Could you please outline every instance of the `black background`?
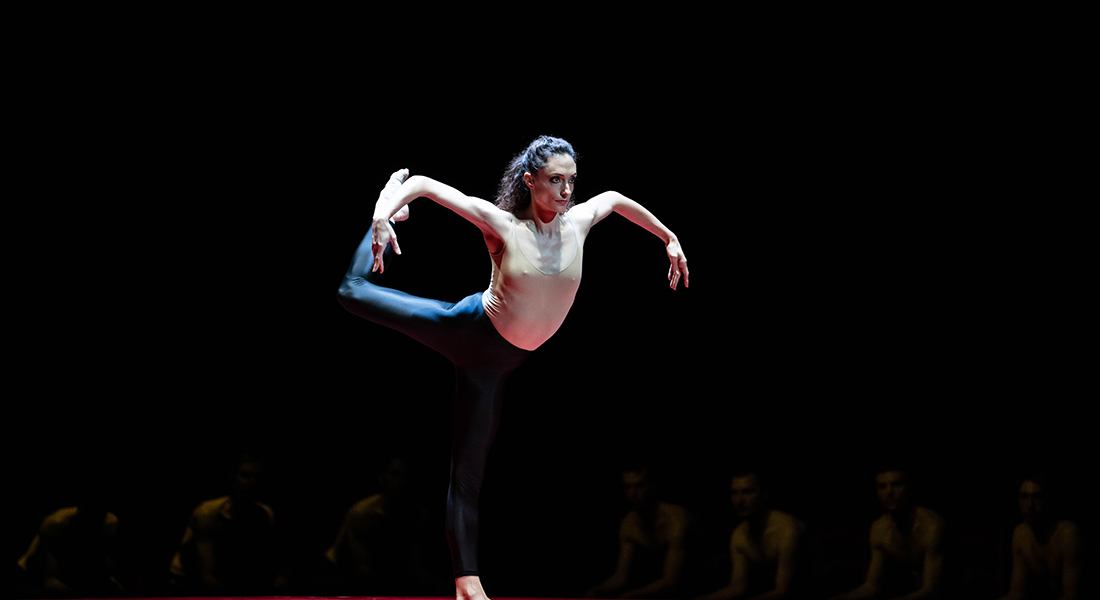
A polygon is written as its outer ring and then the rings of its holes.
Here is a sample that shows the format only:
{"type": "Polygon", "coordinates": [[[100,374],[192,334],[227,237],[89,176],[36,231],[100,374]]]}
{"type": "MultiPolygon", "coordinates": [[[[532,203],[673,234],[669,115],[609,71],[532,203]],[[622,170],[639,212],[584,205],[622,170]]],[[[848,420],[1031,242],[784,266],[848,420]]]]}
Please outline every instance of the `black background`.
{"type": "MultiPolygon", "coordinates": [[[[261,448],[272,461],[267,497],[282,521],[292,571],[329,546],[346,506],[375,490],[379,461],[393,452],[413,457],[421,476],[423,504],[440,521],[448,461],[450,366],[429,350],[342,311],[334,294],[352,251],[366,230],[377,191],[392,171],[404,167],[489,199],[508,160],[538,134],[564,136],[580,152],[578,199],[613,188],[651,208],[681,239],[693,273],[691,289],[668,290],[661,243],[617,216],[600,224],[587,241],[584,282],[564,327],[514,377],[483,494],[482,569],[497,595],[576,595],[611,572],[623,504],[618,480],[621,461],[638,453],[658,459],[667,472],[665,496],[694,510],[717,541],[728,533],[728,468],[761,462],[774,474],[776,502],[819,530],[864,530],[877,513],[872,484],[876,466],[901,460],[917,474],[922,501],[944,513],[959,534],[1002,543],[1016,520],[1013,497],[1020,470],[1035,465],[1062,477],[1071,510],[1079,496],[1081,452],[1093,428],[1082,412],[1082,284],[1068,175],[1079,167],[1063,81],[1025,51],[1006,56],[980,43],[956,53],[920,34],[895,47],[885,33],[870,46],[826,34],[802,44],[711,29],[678,42],[650,29],[601,51],[544,40],[519,53],[505,41],[381,39],[300,25],[249,37],[234,29],[175,33],[167,46],[156,29],[123,43],[97,39],[94,52],[48,57],[54,69],[30,70],[21,170],[29,183],[21,198],[35,216],[10,222],[16,308],[7,336],[11,349],[3,561],[19,557],[43,515],[71,501],[71,482],[91,465],[107,471],[130,548],[121,566],[132,587],[153,594],[194,504],[226,492],[224,465],[239,449],[261,448]]],[[[441,207],[421,199],[398,230],[404,252],[389,284],[417,295],[454,300],[486,288],[491,267],[476,229],[441,207]]],[[[445,577],[449,568],[441,526],[430,556],[445,577]]]]}

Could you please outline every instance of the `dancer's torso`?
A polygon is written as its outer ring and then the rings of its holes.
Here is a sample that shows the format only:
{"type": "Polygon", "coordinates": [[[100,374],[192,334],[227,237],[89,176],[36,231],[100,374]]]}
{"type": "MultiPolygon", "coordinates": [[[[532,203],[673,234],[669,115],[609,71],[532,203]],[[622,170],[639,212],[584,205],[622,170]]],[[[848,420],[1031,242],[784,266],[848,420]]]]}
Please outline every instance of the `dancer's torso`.
{"type": "Polygon", "coordinates": [[[514,216],[502,250],[493,256],[492,278],[488,289],[483,296],[484,309],[499,333],[513,345],[526,350],[534,350],[552,336],[563,322],[573,302],[580,283],[583,248],[583,236],[572,219],[565,213],[559,216],[557,229],[550,236],[537,234],[533,222],[517,220],[514,216]]]}

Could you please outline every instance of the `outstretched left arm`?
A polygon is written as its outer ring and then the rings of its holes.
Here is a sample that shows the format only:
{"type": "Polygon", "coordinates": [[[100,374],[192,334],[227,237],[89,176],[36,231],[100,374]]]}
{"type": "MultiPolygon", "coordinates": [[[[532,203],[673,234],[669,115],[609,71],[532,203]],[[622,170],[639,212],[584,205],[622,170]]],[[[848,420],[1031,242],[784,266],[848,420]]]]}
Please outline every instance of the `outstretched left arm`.
{"type": "Polygon", "coordinates": [[[573,210],[590,214],[592,219],[587,225],[587,230],[612,213],[617,213],[662,239],[665,244],[670,263],[668,278],[672,289],[676,289],[682,277],[685,287],[689,287],[687,260],[676,235],[664,225],[648,210],[640,204],[615,191],[608,191],[600,194],[577,206],[573,210]]]}

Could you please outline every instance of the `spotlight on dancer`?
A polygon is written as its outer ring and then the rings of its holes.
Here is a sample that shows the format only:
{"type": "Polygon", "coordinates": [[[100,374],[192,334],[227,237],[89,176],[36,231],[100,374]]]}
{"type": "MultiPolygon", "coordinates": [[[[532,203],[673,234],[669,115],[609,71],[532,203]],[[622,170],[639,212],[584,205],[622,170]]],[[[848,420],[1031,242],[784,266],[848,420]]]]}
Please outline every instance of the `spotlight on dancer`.
{"type": "MultiPolygon", "coordinates": [[[[576,152],[566,140],[542,135],[512,159],[502,178],[495,203],[472,197],[440,181],[403,170],[395,171],[378,196],[371,228],[356,251],[339,290],[339,302],[352,314],[401,332],[442,354],[454,364],[457,381],[453,409],[452,462],[447,502],[446,527],[454,569],[457,598],[484,599],[477,553],[479,522],[478,501],[490,449],[500,419],[505,381],[529,356],[558,330],[570,309],[580,283],[584,243],[594,225],[616,212],[661,239],[670,261],[668,284],[673,289],[689,283],[687,261],[678,237],[642,205],[617,192],[604,192],[577,204],[574,193],[578,175],[576,152]],[[423,196],[456,212],[479,230],[492,262],[492,275],[488,287],[455,303],[425,299],[379,285],[389,257],[402,253],[394,223],[409,219],[409,202],[423,196]]],[[[378,365],[385,357],[371,356],[370,364],[378,365]]],[[[367,344],[376,352],[385,354],[386,349],[367,344]]]]}

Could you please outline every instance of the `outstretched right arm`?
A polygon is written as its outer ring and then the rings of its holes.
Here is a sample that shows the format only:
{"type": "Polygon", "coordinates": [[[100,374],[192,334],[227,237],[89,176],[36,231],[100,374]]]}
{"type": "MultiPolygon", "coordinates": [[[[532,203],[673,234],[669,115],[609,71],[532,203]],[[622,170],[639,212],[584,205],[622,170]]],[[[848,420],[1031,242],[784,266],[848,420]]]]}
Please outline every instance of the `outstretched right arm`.
{"type": "Polygon", "coordinates": [[[510,222],[510,215],[488,201],[469,196],[450,186],[427,177],[417,175],[409,177],[395,190],[387,194],[385,189],[376,203],[372,227],[372,244],[375,257],[374,270],[384,269],[381,255],[387,243],[392,243],[395,253],[401,254],[390,219],[415,198],[426,197],[452,210],[482,230],[489,252],[498,253],[503,245],[503,236],[510,222]]]}

